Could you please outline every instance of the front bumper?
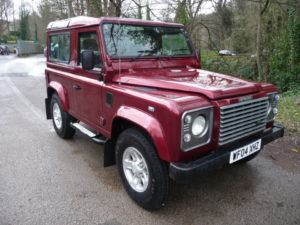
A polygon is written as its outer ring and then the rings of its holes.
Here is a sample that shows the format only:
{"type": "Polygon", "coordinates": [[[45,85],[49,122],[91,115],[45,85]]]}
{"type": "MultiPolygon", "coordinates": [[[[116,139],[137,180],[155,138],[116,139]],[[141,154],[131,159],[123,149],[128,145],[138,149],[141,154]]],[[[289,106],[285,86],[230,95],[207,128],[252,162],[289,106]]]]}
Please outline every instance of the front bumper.
{"type": "Polygon", "coordinates": [[[174,180],[178,182],[188,182],[193,180],[201,175],[213,170],[221,168],[229,163],[230,152],[234,150],[244,146],[258,139],[262,139],[261,148],[265,145],[281,137],[283,137],[284,133],[284,127],[280,125],[275,125],[274,127],[261,135],[253,136],[243,141],[241,141],[228,147],[216,150],[202,157],[192,161],[170,163],[169,168],[169,176],[174,180]]]}

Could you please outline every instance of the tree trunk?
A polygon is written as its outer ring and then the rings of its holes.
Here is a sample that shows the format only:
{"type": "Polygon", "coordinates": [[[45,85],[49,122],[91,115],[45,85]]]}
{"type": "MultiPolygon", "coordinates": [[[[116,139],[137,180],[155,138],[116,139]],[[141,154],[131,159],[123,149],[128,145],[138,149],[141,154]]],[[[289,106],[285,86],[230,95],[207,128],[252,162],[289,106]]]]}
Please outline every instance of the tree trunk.
{"type": "Polygon", "coordinates": [[[80,0],[80,15],[84,15],[84,1],[82,0],[80,0]]]}
{"type": "Polygon", "coordinates": [[[75,15],[72,3],[74,1],[72,0],[67,0],[68,12],[68,17],[74,17],[75,15]]]}
{"type": "Polygon", "coordinates": [[[15,32],[16,30],[16,25],[15,12],[15,6],[13,3],[13,28],[15,32]]]}
{"type": "Polygon", "coordinates": [[[103,0],[103,15],[106,16],[108,15],[108,0],[103,0]]]}
{"type": "Polygon", "coordinates": [[[86,12],[88,16],[92,16],[91,4],[90,0],[86,0],[86,12]]]}
{"type": "Polygon", "coordinates": [[[120,17],[122,12],[121,13],[122,4],[122,0],[116,0],[116,8],[115,13],[116,11],[116,17],[120,17]]]}
{"type": "Polygon", "coordinates": [[[258,76],[255,78],[258,79],[260,82],[262,79],[262,73],[261,56],[261,19],[262,21],[260,10],[259,11],[257,24],[257,28],[256,45],[256,58],[257,68],[258,76]]]}
{"type": "Polygon", "coordinates": [[[115,7],[114,0],[109,0],[108,12],[108,16],[115,16],[115,7]]]}
{"type": "Polygon", "coordinates": [[[142,19],[142,9],[141,5],[138,5],[138,10],[137,17],[138,19],[142,19]]]}
{"type": "MultiPolygon", "coordinates": [[[[256,50],[256,60],[258,72],[258,80],[261,81],[263,80],[263,71],[261,59],[262,59],[262,55],[261,38],[262,33],[261,31],[262,19],[263,15],[269,6],[270,0],[266,0],[263,7],[262,6],[260,2],[259,5],[259,9],[257,25],[256,50]]],[[[267,75],[265,75],[264,78],[267,79],[267,75]]]]}

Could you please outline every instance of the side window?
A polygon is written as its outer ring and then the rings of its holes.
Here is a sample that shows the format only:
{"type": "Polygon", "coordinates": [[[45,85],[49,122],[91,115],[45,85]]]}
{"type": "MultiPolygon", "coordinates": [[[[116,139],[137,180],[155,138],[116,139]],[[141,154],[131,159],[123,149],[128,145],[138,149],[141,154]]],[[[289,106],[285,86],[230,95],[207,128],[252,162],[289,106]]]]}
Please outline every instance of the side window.
{"type": "Polygon", "coordinates": [[[98,41],[96,32],[82,32],[84,33],[79,33],[79,41],[78,46],[79,44],[78,51],[78,65],[81,65],[81,55],[82,51],[89,50],[94,52],[94,64],[96,68],[101,68],[100,52],[99,51],[98,41]]]}
{"type": "Polygon", "coordinates": [[[65,33],[63,34],[51,35],[50,38],[50,45],[48,49],[50,49],[49,56],[50,59],[56,61],[67,63],[69,62],[70,56],[70,35],[69,33],[65,33]]]}

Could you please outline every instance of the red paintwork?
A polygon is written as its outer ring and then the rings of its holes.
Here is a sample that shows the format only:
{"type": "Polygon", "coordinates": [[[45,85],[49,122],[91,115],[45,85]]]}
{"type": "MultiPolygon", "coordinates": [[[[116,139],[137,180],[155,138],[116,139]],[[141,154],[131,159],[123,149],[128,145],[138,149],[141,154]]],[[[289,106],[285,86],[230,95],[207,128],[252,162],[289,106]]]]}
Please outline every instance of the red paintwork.
{"type": "Polygon", "coordinates": [[[138,109],[131,107],[125,106],[121,106],[118,110],[114,116],[114,118],[121,118],[126,119],[140,126],[149,133],[153,140],[155,140],[155,144],[157,149],[161,149],[158,153],[160,157],[165,159],[169,159],[171,158],[170,153],[166,144],[166,139],[160,124],[159,121],[150,114],[138,109]]]}
{"type": "Polygon", "coordinates": [[[134,70],[129,73],[122,73],[115,76],[113,80],[114,82],[151,87],[163,88],[172,90],[185,91],[202,94],[211,99],[217,99],[236,96],[237,95],[243,95],[260,91],[261,87],[259,84],[237,78],[230,76],[212,72],[198,69],[179,68],[181,69],[155,69],[139,71],[134,70]]]}
{"type": "Polygon", "coordinates": [[[54,89],[58,95],[60,99],[62,107],[64,111],[68,111],[69,110],[68,95],[67,91],[64,88],[61,83],[55,81],[51,81],[48,85],[48,87],[54,89]]]}
{"type": "Polygon", "coordinates": [[[64,105],[64,110],[69,112],[73,116],[109,138],[112,138],[111,134],[113,122],[118,118],[124,118],[136,124],[146,130],[151,137],[161,159],[170,162],[186,160],[196,157],[204,153],[218,148],[219,124],[220,116],[219,107],[229,104],[237,103],[240,96],[251,95],[254,99],[266,96],[266,93],[277,91],[276,86],[269,84],[261,84],[222,74],[201,70],[196,54],[190,56],[169,58],[165,57],[144,57],[134,60],[127,58],[111,58],[106,54],[100,25],[105,22],[113,22],[143,24],[158,26],[183,26],[176,24],[128,19],[76,17],[62,22],[54,22],[49,24],[47,30],[48,35],[56,33],[69,32],[71,36],[71,56],[68,64],[53,62],[47,57],[46,79],[48,88],[54,88],[58,93],[64,105]],[[214,117],[212,140],[209,144],[187,152],[180,151],[181,126],[181,115],[186,111],[213,105],[214,117]],[[98,81],[97,76],[82,69],[77,63],[77,53],[78,33],[84,31],[96,31],[99,37],[99,45],[103,67],[104,81],[98,81]],[[113,93],[113,106],[106,105],[106,92],[113,93]],[[65,28],[53,29],[58,23],[67,24],[65,28]],[[78,91],[72,88],[73,84],[80,85],[82,89],[78,91]],[[153,106],[156,111],[150,112],[147,106],[153,106]],[[171,70],[181,70],[176,72],[171,70]]]}

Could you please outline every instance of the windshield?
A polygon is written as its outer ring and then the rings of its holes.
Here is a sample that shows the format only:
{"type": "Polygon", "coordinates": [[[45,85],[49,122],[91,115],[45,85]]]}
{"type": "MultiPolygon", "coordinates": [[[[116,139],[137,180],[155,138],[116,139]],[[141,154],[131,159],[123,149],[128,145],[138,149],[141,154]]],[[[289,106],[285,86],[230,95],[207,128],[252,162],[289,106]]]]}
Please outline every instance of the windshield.
{"type": "Polygon", "coordinates": [[[107,54],[113,57],[129,57],[152,56],[177,56],[192,55],[192,49],[189,43],[186,32],[185,30],[179,27],[161,27],[153,26],[133,25],[123,24],[107,23],[103,25],[103,30],[107,54]]]}

